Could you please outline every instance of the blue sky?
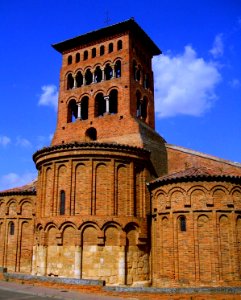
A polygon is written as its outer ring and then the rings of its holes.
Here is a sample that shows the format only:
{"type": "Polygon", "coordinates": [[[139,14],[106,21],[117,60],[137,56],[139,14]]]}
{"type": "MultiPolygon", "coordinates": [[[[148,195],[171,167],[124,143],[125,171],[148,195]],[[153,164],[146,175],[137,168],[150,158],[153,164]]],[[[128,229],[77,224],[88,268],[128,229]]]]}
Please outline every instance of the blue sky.
{"type": "Polygon", "coordinates": [[[241,61],[241,0],[205,0],[201,1],[181,0],[151,0],[147,1],[107,0],[100,1],[30,0],[2,0],[0,4],[0,33],[1,39],[0,56],[1,60],[0,89],[0,190],[24,184],[32,180],[37,174],[32,158],[33,153],[44,146],[49,146],[56,123],[56,104],[61,57],[50,45],[106,26],[106,16],[110,18],[109,24],[114,24],[133,17],[163,51],[163,55],[152,60],[155,74],[156,130],[170,143],[223,158],[232,161],[241,162],[241,61]]]}

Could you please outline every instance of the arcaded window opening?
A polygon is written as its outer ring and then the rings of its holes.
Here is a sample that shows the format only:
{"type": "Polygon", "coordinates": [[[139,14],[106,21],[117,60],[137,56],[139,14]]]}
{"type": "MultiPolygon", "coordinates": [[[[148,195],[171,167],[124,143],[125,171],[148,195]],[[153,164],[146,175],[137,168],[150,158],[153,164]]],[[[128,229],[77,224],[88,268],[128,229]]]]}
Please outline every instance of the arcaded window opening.
{"type": "Polygon", "coordinates": [[[83,76],[81,72],[79,71],[78,70],[76,77],[76,87],[81,87],[83,84],[83,76]]]}
{"type": "Polygon", "coordinates": [[[113,52],[113,43],[110,43],[108,47],[108,51],[109,53],[113,52]]]}
{"type": "Polygon", "coordinates": [[[147,97],[146,98],[145,96],[141,102],[141,118],[145,121],[147,117],[147,104],[148,102],[147,97]]]}
{"type": "Polygon", "coordinates": [[[97,83],[102,81],[102,71],[100,67],[98,66],[95,70],[95,82],[97,83]]]}
{"type": "Polygon", "coordinates": [[[89,127],[91,128],[87,129],[85,135],[87,140],[93,141],[97,140],[97,132],[95,128],[93,127],[89,127]]]}
{"type": "Polygon", "coordinates": [[[115,67],[115,77],[117,78],[121,77],[121,62],[119,59],[117,62],[116,60],[115,67]]]}
{"type": "Polygon", "coordinates": [[[85,83],[86,85],[90,85],[92,82],[92,78],[93,80],[92,75],[92,74],[90,70],[91,69],[87,69],[85,75],[85,83]]]}
{"type": "Polygon", "coordinates": [[[103,44],[100,48],[100,56],[103,56],[105,52],[105,48],[103,44]]]}
{"type": "Polygon", "coordinates": [[[72,89],[73,89],[74,85],[74,79],[72,74],[68,74],[67,79],[67,90],[72,89]]]}
{"type": "Polygon", "coordinates": [[[114,90],[111,91],[109,95],[109,113],[112,114],[116,114],[118,111],[118,91],[114,89],[114,90]]]}
{"type": "Polygon", "coordinates": [[[64,215],[65,213],[65,203],[66,205],[65,200],[65,191],[61,190],[60,193],[60,215],[64,215]]]}
{"type": "Polygon", "coordinates": [[[78,111],[78,107],[75,100],[73,99],[69,101],[68,107],[68,111],[67,122],[69,123],[73,122],[77,119],[78,111]]]}
{"type": "Polygon", "coordinates": [[[83,120],[87,120],[88,118],[88,110],[89,98],[86,96],[84,96],[81,101],[81,119],[83,120]]]}
{"type": "Polygon", "coordinates": [[[141,67],[140,64],[136,70],[136,81],[140,81],[141,79],[141,67]]]}
{"type": "Polygon", "coordinates": [[[15,226],[13,222],[10,222],[9,225],[9,233],[10,235],[14,235],[15,230],[15,226]]]}
{"type": "Polygon", "coordinates": [[[87,60],[88,58],[88,51],[86,49],[84,52],[84,60],[87,60]]]}
{"type": "Polygon", "coordinates": [[[72,64],[72,56],[70,54],[68,57],[68,65],[72,64]]]}
{"type": "Polygon", "coordinates": [[[95,117],[103,116],[106,111],[106,102],[102,93],[98,93],[95,98],[95,117]]]}
{"type": "Polygon", "coordinates": [[[76,53],[76,63],[80,62],[80,53],[76,53]]]}
{"type": "Polygon", "coordinates": [[[150,83],[149,74],[145,74],[144,81],[144,88],[147,89],[150,87],[150,83]]]}
{"type": "Polygon", "coordinates": [[[123,40],[118,40],[117,45],[117,50],[121,50],[123,46],[122,41],[123,40]]]}
{"type": "Polygon", "coordinates": [[[185,232],[186,230],[186,217],[185,216],[181,216],[179,219],[180,231],[185,232]]]}
{"type": "Polygon", "coordinates": [[[110,80],[113,76],[113,71],[110,65],[111,64],[107,64],[104,71],[105,75],[105,80],[110,80]]]}
{"type": "Polygon", "coordinates": [[[93,48],[92,51],[92,58],[95,58],[96,56],[96,48],[93,48]]]}
{"type": "Polygon", "coordinates": [[[141,117],[141,94],[138,90],[136,93],[136,115],[138,118],[141,117]]]}

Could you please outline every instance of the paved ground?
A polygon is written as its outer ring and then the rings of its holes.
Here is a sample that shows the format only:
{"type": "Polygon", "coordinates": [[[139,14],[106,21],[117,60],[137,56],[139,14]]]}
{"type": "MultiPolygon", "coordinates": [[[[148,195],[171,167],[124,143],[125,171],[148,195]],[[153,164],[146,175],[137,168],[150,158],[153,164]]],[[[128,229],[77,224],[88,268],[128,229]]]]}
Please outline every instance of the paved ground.
{"type": "MultiPolygon", "coordinates": [[[[3,300],[43,300],[57,299],[76,300],[116,300],[125,299],[123,298],[108,296],[97,295],[90,293],[84,293],[72,291],[71,290],[51,288],[42,286],[35,286],[28,284],[21,284],[10,282],[0,281],[0,299],[3,300]]],[[[138,298],[132,298],[133,300],[138,298]]]]}
{"type": "Polygon", "coordinates": [[[47,300],[52,299],[75,300],[145,300],[241,300],[241,294],[211,294],[169,294],[169,295],[160,293],[155,294],[135,292],[130,293],[116,292],[109,292],[91,287],[56,286],[52,286],[40,285],[35,283],[35,285],[24,282],[25,283],[20,283],[5,281],[0,281],[0,300],[47,300]]]}

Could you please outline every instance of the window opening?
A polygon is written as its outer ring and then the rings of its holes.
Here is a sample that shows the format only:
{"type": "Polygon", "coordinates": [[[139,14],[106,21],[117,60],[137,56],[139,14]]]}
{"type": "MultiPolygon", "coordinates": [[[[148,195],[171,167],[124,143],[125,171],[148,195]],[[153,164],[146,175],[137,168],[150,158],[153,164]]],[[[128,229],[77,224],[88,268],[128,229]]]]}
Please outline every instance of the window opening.
{"type": "Polygon", "coordinates": [[[60,215],[64,215],[65,213],[65,191],[61,190],[60,193],[60,215]]]}
{"type": "Polygon", "coordinates": [[[73,122],[77,119],[78,111],[78,107],[75,100],[73,99],[71,100],[70,101],[68,105],[68,113],[67,122],[69,123],[73,122]]]}
{"type": "Polygon", "coordinates": [[[147,89],[151,86],[150,85],[149,74],[146,74],[144,80],[144,88],[147,89]]]}
{"type": "Polygon", "coordinates": [[[81,72],[79,71],[78,70],[76,77],[76,87],[81,87],[83,84],[83,76],[81,72]]]}
{"type": "Polygon", "coordinates": [[[182,215],[179,219],[180,225],[180,231],[184,232],[185,230],[186,232],[186,218],[183,216],[182,215]]]}
{"type": "Polygon", "coordinates": [[[72,74],[68,74],[67,79],[67,90],[72,89],[73,89],[74,85],[74,79],[72,74]]]}
{"type": "Polygon", "coordinates": [[[100,48],[100,56],[104,55],[105,51],[105,48],[103,44],[100,48]]]}
{"type": "Polygon", "coordinates": [[[141,95],[139,91],[137,91],[136,96],[136,115],[138,118],[141,117],[141,95]]]}
{"type": "Polygon", "coordinates": [[[140,81],[141,79],[141,68],[139,65],[138,68],[136,70],[136,81],[140,81]]]}
{"type": "Polygon", "coordinates": [[[146,97],[144,97],[140,104],[141,106],[141,117],[145,122],[147,115],[147,102],[148,102],[146,97]]]}
{"type": "Polygon", "coordinates": [[[10,222],[9,227],[9,231],[10,235],[14,235],[15,229],[15,227],[13,222],[10,222]]]}
{"type": "Polygon", "coordinates": [[[121,62],[119,59],[117,62],[116,60],[115,69],[115,77],[117,78],[121,77],[121,62]]]}
{"type": "Polygon", "coordinates": [[[72,56],[70,54],[68,57],[68,65],[72,64],[72,56]]]}
{"type": "Polygon", "coordinates": [[[98,66],[95,70],[95,82],[97,83],[102,81],[102,71],[100,67],[98,66]]]}
{"type": "Polygon", "coordinates": [[[96,56],[96,48],[93,48],[92,51],[92,58],[95,58],[96,56]]]}
{"type": "Polygon", "coordinates": [[[92,78],[93,80],[92,76],[92,72],[91,74],[90,68],[89,70],[88,68],[85,74],[85,83],[86,85],[90,85],[92,82],[92,78]]]}
{"type": "Polygon", "coordinates": [[[95,98],[95,117],[103,116],[106,111],[106,102],[102,93],[98,93],[95,98]]]}
{"type": "Polygon", "coordinates": [[[87,60],[88,58],[88,51],[86,49],[84,52],[84,60],[87,60]]]}
{"type": "Polygon", "coordinates": [[[87,120],[88,118],[88,110],[89,98],[86,96],[82,98],[81,103],[81,119],[83,120],[87,120]]]}
{"type": "Polygon", "coordinates": [[[76,53],[76,63],[80,62],[80,53],[76,53]]]}
{"type": "Polygon", "coordinates": [[[117,45],[117,50],[121,50],[122,48],[122,40],[118,40],[117,45]]]}
{"type": "Polygon", "coordinates": [[[110,53],[113,52],[113,43],[110,43],[108,49],[109,54],[110,53]]]}
{"type": "Polygon", "coordinates": [[[90,128],[86,130],[85,137],[86,135],[86,140],[90,141],[94,141],[97,140],[97,132],[95,128],[94,127],[90,127],[90,128]]]}
{"type": "Polygon", "coordinates": [[[105,80],[110,80],[111,79],[113,75],[113,71],[110,65],[111,64],[107,64],[105,68],[105,72],[104,70],[105,74],[105,80]]]}
{"type": "Polygon", "coordinates": [[[114,90],[111,91],[109,97],[109,110],[110,114],[116,114],[118,111],[118,91],[114,89],[114,90]]]}

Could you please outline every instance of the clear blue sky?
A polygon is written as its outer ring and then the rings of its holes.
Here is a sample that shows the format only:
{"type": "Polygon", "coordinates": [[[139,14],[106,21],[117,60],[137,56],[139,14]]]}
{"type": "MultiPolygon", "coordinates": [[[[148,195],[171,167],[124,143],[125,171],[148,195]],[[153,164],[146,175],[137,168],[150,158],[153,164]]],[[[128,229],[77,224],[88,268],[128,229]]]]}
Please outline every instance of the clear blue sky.
{"type": "Polygon", "coordinates": [[[220,157],[228,160],[241,162],[241,48],[241,0],[205,0],[201,1],[185,0],[114,1],[106,0],[85,1],[75,0],[70,1],[58,0],[2,0],[0,4],[0,32],[1,40],[0,55],[1,59],[0,88],[0,190],[24,184],[34,178],[37,173],[31,156],[36,150],[48,145],[56,124],[56,100],[61,62],[61,56],[50,45],[105,26],[106,17],[109,16],[111,25],[133,17],[163,51],[163,55],[155,59],[153,63],[156,86],[156,130],[170,143],[220,157]]]}

